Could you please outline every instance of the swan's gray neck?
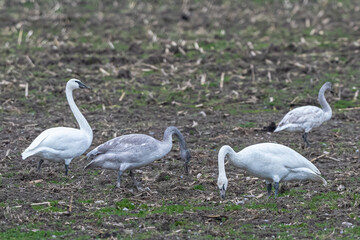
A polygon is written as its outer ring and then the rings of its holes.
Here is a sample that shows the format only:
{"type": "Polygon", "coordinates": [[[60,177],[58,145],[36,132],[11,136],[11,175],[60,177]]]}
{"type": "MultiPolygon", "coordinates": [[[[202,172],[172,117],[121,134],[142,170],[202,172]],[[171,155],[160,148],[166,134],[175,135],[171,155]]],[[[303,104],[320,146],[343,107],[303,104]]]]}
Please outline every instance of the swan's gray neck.
{"type": "Polygon", "coordinates": [[[183,136],[177,128],[173,126],[170,126],[165,130],[163,138],[163,142],[170,146],[170,150],[172,146],[172,135],[174,135],[178,138],[180,146],[180,151],[186,151],[187,149],[186,143],[183,136]]]}
{"type": "Polygon", "coordinates": [[[319,91],[318,100],[324,112],[327,116],[328,119],[330,119],[332,114],[332,111],[330,106],[326,100],[325,97],[325,93],[328,88],[329,90],[329,87],[325,85],[323,85],[319,91]]]}
{"type": "Polygon", "coordinates": [[[73,92],[72,94],[73,89],[67,87],[66,90],[66,95],[68,103],[73,113],[75,118],[79,125],[80,129],[81,130],[85,131],[91,138],[93,137],[93,133],[91,128],[87,121],[78,108],[75,103],[73,97],[73,92]]]}
{"type": "Polygon", "coordinates": [[[219,177],[224,177],[226,178],[225,166],[224,162],[227,155],[229,156],[229,160],[234,164],[238,166],[237,162],[241,162],[239,161],[238,161],[236,152],[230,147],[230,146],[226,145],[222,147],[221,148],[218,155],[218,161],[219,177]]]}

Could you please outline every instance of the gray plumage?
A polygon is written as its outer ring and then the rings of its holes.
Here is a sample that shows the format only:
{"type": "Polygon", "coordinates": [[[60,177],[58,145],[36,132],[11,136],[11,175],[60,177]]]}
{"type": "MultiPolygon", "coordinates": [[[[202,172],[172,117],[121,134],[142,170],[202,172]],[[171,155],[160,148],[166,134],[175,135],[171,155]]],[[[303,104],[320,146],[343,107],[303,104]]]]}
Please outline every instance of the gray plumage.
{"type": "Polygon", "coordinates": [[[314,106],[304,106],[296,108],[287,113],[281,121],[277,127],[274,132],[278,132],[283,130],[288,131],[300,131],[304,132],[303,138],[308,147],[309,143],[307,139],[307,135],[312,129],[320,126],[324,122],[329,120],[332,115],[332,111],[329,104],[327,102],[324,95],[326,90],[330,89],[331,91],[332,85],[330,82],[326,82],[319,91],[318,100],[322,108],[314,106]]]}
{"type": "Polygon", "coordinates": [[[180,153],[185,165],[185,173],[189,172],[187,166],[191,156],[183,136],[176,127],[171,126],[166,129],[162,141],[157,140],[150,136],[142,134],[130,134],[114,138],[98,146],[87,154],[88,159],[93,159],[84,169],[99,167],[105,169],[118,170],[119,172],[118,176],[117,187],[120,187],[121,177],[124,171],[129,170],[136,187],[138,188],[138,184],[133,176],[132,170],[149,164],[156,160],[160,159],[170,152],[172,145],[172,135],[175,134],[179,141],[180,145],[180,153]]]}

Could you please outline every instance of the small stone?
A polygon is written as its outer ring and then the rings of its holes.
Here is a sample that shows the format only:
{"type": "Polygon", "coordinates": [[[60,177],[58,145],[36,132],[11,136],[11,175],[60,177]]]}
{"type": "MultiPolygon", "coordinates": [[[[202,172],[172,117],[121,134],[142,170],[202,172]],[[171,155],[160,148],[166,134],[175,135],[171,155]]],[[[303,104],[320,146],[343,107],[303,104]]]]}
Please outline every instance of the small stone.
{"type": "Polygon", "coordinates": [[[125,211],[129,211],[129,209],[125,207],[121,210],[125,211]]]}
{"type": "Polygon", "coordinates": [[[345,186],[344,185],[340,185],[337,187],[337,191],[344,191],[345,190],[345,186]]]}
{"type": "Polygon", "coordinates": [[[102,200],[97,200],[99,201],[95,201],[94,203],[100,205],[100,204],[104,204],[105,202],[102,200]]]}
{"type": "Polygon", "coordinates": [[[132,235],[133,234],[133,230],[131,229],[124,229],[125,234],[129,234],[132,235]]]}
{"type": "Polygon", "coordinates": [[[353,228],[354,226],[352,223],[348,222],[342,222],[342,226],[343,225],[346,227],[351,228],[349,227],[353,228]]]}
{"type": "Polygon", "coordinates": [[[131,72],[129,70],[125,69],[120,69],[118,72],[117,77],[120,78],[131,79],[132,75],[131,77],[131,72]]]}

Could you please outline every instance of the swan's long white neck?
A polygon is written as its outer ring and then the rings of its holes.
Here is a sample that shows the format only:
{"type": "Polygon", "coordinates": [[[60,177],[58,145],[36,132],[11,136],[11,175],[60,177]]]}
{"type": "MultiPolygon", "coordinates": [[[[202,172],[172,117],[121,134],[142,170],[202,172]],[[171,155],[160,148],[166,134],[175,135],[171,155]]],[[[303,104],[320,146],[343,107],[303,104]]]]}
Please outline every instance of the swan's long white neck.
{"type": "Polygon", "coordinates": [[[241,165],[241,162],[236,153],[230,146],[226,145],[225,145],[219,150],[218,159],[218,164],[219,174],[219,178],[226,178],[225,166],[224,162],[227,155],[229,156],[229,159],[234,165],[239,166],[241,165]]]}
{"type": "Polygon", "coordinates": [[[325,97],[325,93],[328,88],[329,90],[329,87],[325,85],[323,85],[319,91],[318,100],[321,106],[323,111],[324,111],[326,118],[326,120],[328,120],[330,119],[332,115],[332,111],[330,106],[326,100],[325,97]]]}
{"type": "Polygon", "coordinates": [[[87,133],[91,138],[92,140],[93,134],[92,130],[91,128],[87,121],[78,108],[75,103],[73,97],[73,89],[67,86],[66,89],[66,95],[68,103],[73,113],[75,118],[79,125],[80,129],[81,130],[87,133]]]}

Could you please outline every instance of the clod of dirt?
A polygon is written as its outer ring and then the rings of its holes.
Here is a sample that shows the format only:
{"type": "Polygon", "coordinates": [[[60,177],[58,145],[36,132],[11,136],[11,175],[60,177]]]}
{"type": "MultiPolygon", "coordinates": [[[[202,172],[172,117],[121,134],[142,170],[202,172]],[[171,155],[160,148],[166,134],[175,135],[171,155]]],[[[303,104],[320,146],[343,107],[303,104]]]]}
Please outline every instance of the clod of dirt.
{"type": "Polygon", "coordinates": [[[274,132],[275,128],[276,130],[276,126],[275,122],[271,122],[268,126],[264,127],[263,126],[263,131],[270,132],[274,132]]]}
{"type": "Polygon", "coordinates": [[[191,16],[189,11],[188,10],[184,10],[181,15],[181,18],[186,21],[190,21],[190,16],[191,16]]]}
{"type": "Polygon", "coordinates": [[[102,233],[97,236],[100,238],[106,238],[106,239],[110,238],[114,238],[118,235],[117,234],[116,232],[111,232],[113,233],[106,232],[108,233],[102,233]]]}
{"type": "Polygon", "coordinates": [[[130,70],[126,69],[120,69],[118,72],[117,77],[120,78],[131,79],[131,74],[130,70]]]}
{"type": "Polygon", "coordinates": [[[8,198],[6,193],[0,193],[0,202],[5,202],[7,199],[8,198]]]}
{"type": "Polygon", "coordinates": [[[168,173],[164,172],[160,172],[160,173],[155,179],[157,182],[164,181],[170,180],[168,179],[170,178],[168,173]]]}
{"type": "Polygon", "coordinates": [[[143,62],[150,64],[156,65],[157,64],[163,63],[164,59],[162,56],[157,55],[153,55],[149,57],[143,62]]]}
{"type": "Polygon", "coordinates": [[[100,185],[106,185],[111,183],[113,182],[109,179],[104,179],[106,180],[101,180],[100,183],[100,185]]]}
{"type": "Polygon", "coordinates": [[[36,178],[38,178],[38,174],[34,172],[30,172],[28,173],[19,173],[17,177],[18,177],[19,180],[24,181],[32,180],[36,178]]]}
{"type": "Polygon", "coordinates": [[[93,57],[93,56],[89,58],[82,59],[82,62],[86,65],[100,64],[102,63],[100,59],[96,57],[93,57]]]}
{"type": "Polygon", "coordinates": [[[133,53],[138,54],[142,54],[143,52],[143,51],[140,44],[132,43],[134,44],[131,44],[128,50],[133,53]]]}

